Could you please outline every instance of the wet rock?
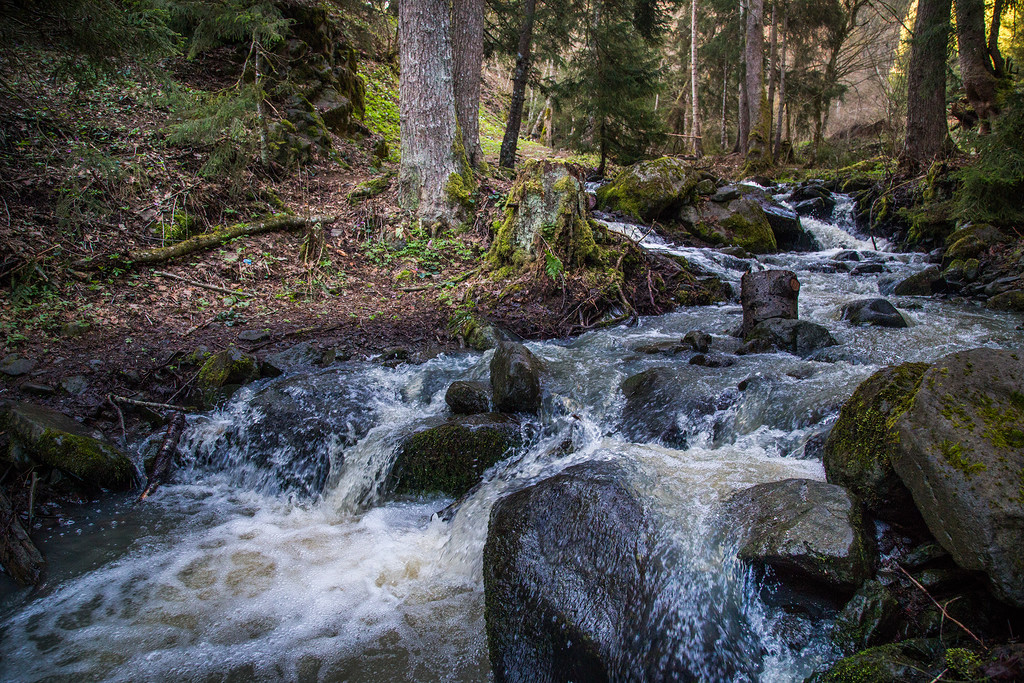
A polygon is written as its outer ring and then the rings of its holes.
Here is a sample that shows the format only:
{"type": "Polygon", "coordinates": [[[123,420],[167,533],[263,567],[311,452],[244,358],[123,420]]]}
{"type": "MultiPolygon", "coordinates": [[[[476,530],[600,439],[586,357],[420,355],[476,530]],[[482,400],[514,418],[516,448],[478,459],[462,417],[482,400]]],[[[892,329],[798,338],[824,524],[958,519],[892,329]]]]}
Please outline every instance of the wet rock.
{"type": "Polygon", "coordinates": [[[597,206],[604,210],[617,211],[638,221],[645,222],[664,219],[674,215],[682,206],[692,203],[696,195],[696,186],[704,178],[690,163],[670,157],[663,157],[649,161],[641,161],[625,169],[611,182],[597,190],[597,206]]]}
{"type": "Polygon", "coordinates": [[[699,353],[705,353],[710,349],[712,342],[712,338],[710,334],[699,330],[687,332],[682,339],[682,344],[699,353]]]}
{"type": "Polygon", "coordinates": [[[984,292],[986,295],[991,297],[1004,292],[1020,289],[1022,282],[1020,276],[1014,275],[997,278],[985,285],[984,292]]]}
{"type": "Polygon", "coordinates": [[[276,377],[290,370],[319,366],[323,357],[323,351],[312,346],[308,343],[302,342],[277,353],[266,356],[261,365],[261,374],[266,377],[276,377]]]}
{"type": "Polygon", "coordinates": [[[779,575],[807,579],[844,591],[854,591],[872,574],[875,563],[874,549],[871,537],[865,530],[859,503],[843,487],[812,480],[790,479],[784,481],[758,485],[736,493],[727,500],[724,506],[726,518],[736,524],[740,536],[738,558],[756,565],[772,567],[779,575]]]}
{"type": "Polygon", "coordinates": [[[445,401],[454,414],[468,414],[486,413],[490,411],[492,396],[492,389],[488,383],[476,381],[466,381],[460,380],[452,383],[448,388],[445,395],[445,401]]]}
{"type": "Polygon", "coordinates": [[[712,368],[721,368],[731,366],[735,364],[735,360],[727,356],[720,354],[708,354],[698,353],[689,359],[689,365],[694,365],[712,368]]]}
{"type": "Polygon", "coordinates": [[[900,565],[910,570],[915,570],[923,568],[931,564],[945,560],[949,558],[949,553],[942,546],[937,543],[931,542],[925,542],[915,548],[899,561],[900,565]]]}
{"type": "Polygon", "coordinates": [[[986,302],[986,306],[992,310],[1014,312],[1019,313],[1024,312],[1024,290],[1010,290],[994,295],[986,302]]]}
{"type": "Polygon", "coordinates": [[[786,270],[766,270],[746,273],[741,277],[741,302],[743,310],[743,320],[740,335],[745,337],[750,334],[759,323],[771,319],[790,319],[795,320],[798,316],[798,299],[800,284],[794,272],[786,270]]]}
{"type": "Polygon", "coordinates": [[[836,254],[832,260],[850,262],[858,262],[862,260],[861,254],[859,252],[851,250],[844,250],[836,254]]]}
{"type": "Polygon", "coordinates": [[[908,327],[907,322],[899,311],[888,301],[884,299],[861,299],[843,305],[840,311],[840,319],[847,321],[854,326],[875,326],[893,328],[903,328],[908,327]]]}
{"type": "Polygon", "coordinates": [[[490,378],[495,409],[501,412],[518,412],[535,413],[539,411],[541,403],[540,377],[544,366],[524,345],[511,342],[499,342],[490,363],[490,378]]]}
{"type": "Polygon", "coordinates": [[[464,494],[479,482],[485,470],[508,456],[511,450],[523,442],[519,422],[508,416],[491,413],[461,417],[417,433],[407,439],[400,450],[389,478],[388,490],[400,495],[442,494],[453,498],[464,494]]]}
{"type": "Polygon", "coordinates": [[[828,481],[845,487],[854,493],[871,513],[880,518],[904,524],[916,520],[917,515],[908,491],[893,468],[893,461],[897,454],[897,433],[894,425],[912,403],[928,365],[923,363],[908,363],[897,366],[884,368],[859,385],[851,397],[843,406],[826,442],[823,462],[828,481]]]}
{"type": "Polygon", "coordinates": [[[714,424],[709,424],[716,412],[727,407],[734,398],[728,395],[714,395],[707,386],[699,381],[700,370],[695,366],[655,367],[622,381],[621,388],[626,400],[621,417],[620,427],[625,437],[636,442],[659,441],[673,447],[684,448],[695,433],[712,429],[714,424]]]}
{"type": "Polygon", "coordinates": [[[218,401],[229,397],[239,387],[259,377],[259,372],[255,359],[233,347],[214,354],[207,359],[199,371],[196,381],[196,386],[206,406],[213,406],[218,401]]]}
{"type": "Polygon", "coordinates": [[[898,603],[888,589],[876,580],[870,580],[865,582],[846,605],[836,621],[831,639],[845,652],[850,653],[884,643],[895,633],[900,612],[898,603]]]}
{"type": "Polygon", "coordinates": [[[654,355],[658,354],[675,355],[688,349],[689,347],[679,342],[673,341],[667,341],[663,342],[659,342],[637,346],[634,350],[639,353],[654,355]]]}
{"type": "Polygon", "coordinates": [[[945,286],[939,268],[934,266],[930,266],[924,270],[908,277],[896,284],[891,293],[899,296],[910,295],[927,296],[944,290],[945,286]]]}
{"type": "Polygon", "coordinates": [[[885,267],[879,263],[866,262],[868,263],[861,263],[850,270],[850,274],[853,276],[858,276],[862,275],[875,274],[885,272],[885,267]]]}
{"type": "Polygon", "coordinates": [[[56,469],[84,485],[86,491],[102,488],[120,490],[130,489],[136,482],[135,468],[125,454],[104,439],[101,434],[60,413],[45,407],[25,402],[10,403],[0,413],[0,423],[5,424],[11,438],[10,457],[16,461],[26,458],[36,463],[56,469]]]}
{"type": "Polygon", "coordinates": [[[744,339],[744,346],[736,353],[763,353],[765,348],[783,351],[805,358],[824,348],[838,343],[824,326],[806,321],[777,318],[772,318],[758,323],[744,339]]]}
{"type": "Polygon", "coordinates": [[[726,203],[741,198],[741,191],[736,186],[725,186],[718,189],[709,199],[711,201],[717,203],[726,203]]]}
{"type": "Polygon", "coordinates": [[[0,361],[0,372],[12,377],[18,377],[29,373],[35,368],[36,364],[34,360],[21,357],[17,354],[9,354],[0,361]]]}
{"type": "Polygon", "coordinates": [[[779,251],[794,251],[799,252],[818,251],[821,247],[813,234],[804,230],[797,212],[766,198],[759,202],[774,233],[779,251]]]}
{"type": "Polygon", "coordinates": [[[795,212],[801,216],[809,216],[824,221],[826,221],[830,219],[835,206],[835,200],[830,198],[819,197],[798,202],[794,206],[795,212]]]}
{"type": "Polygon", "coordinates": [[[945,648],[939,639],[915,639],[897,643],[873,647],[842,659],[824,673],[812,676],[807,683],[848,683],[853,681],[869,683],[932,683],[948,668],[944,660],[945,648]]]}
{"type": "Polygon", "coordinates": [[[698,680],[736,680],[753,673],[737,671],[735,662],[745,661],[736,652],[745,645],[736,638],[701,647],[702,643],[665,636],[683,628],[682,618],[660,586],[650,514],[629,486],[628,475],[619,466],[608,463],[589,463],[571,467],[555,476],[500,499],[492,508],[483,561],[486,624],[491,665],[497,681],[698,680]]]}
{"type": "Polygon", "coordinates": [[[948,355],[926,370],[911,404],[895,423],[897,446],[893,467],[909,490],[930,531],[963,569],[985,572],[997,597],[1017,607],[1024,607],[1024,459],[1024,361],[1016,351],[977,349],[948,355]]]}

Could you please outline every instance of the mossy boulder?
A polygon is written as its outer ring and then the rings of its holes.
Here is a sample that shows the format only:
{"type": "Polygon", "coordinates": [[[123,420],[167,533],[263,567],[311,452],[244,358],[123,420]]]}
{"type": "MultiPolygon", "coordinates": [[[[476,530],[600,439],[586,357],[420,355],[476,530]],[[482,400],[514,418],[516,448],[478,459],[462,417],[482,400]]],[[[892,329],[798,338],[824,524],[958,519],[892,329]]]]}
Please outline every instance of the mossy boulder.
{"type": "Polygon", "coordinates": [[[952,233],[945,240],[946,248],[943,258],[943,263],[948,264],[957,259],[964,260],[981,257],[993,246],[1007,242],[1012,239],[998,228],[987,224],[978,224],[963,228],[952,233]]]}
{"type": "Polygon", "coordinates": [[[992,310],[1001,311],[1024,313],[1024,290],[1011,290],[994,295],[987,300],[986,306],[992,310]]]}
{"type": "Polygon", "coordinates": [[[811,677],[807,683],[930,683],[938,679],[947,667],[945,663],[945,649],[939,639],[917,639],[873,647],[841,659],[826,672],[811,677]]]}
{"type": "Polygon", "coordinates": [[[492,399],[492,389],[488,383],[477,381],[466,381],[460,380],[452,383],[446,391],[445,401],[454,414],[473,414],[489,412],[492,399]]]}
{"type": "Polygon", "coordinates": [[[744,345],[737,353],[753,353],[762,352],[772,349],[788,352],[803,358],[809,357],[818,351],[829,346],[834,346],[838,343],[824,326],[807,321],[778,318],[771,318],[756,324],[744,340],[744,345]]]}
{"type": "Polygon", "coordinates": [[[825,443],[823,461],[828,481],[846,487],[862,500],[866,508],[876,516],[892,521],[903,522],[916,517],[910,495],[893,468],[892,463],[897,451],[896,421],[903,415],[912,403],[928,365],[924,363],[907,363],[898,366],[883,368],[861,383],[844,406],[825,443]]]}
{"type": "Polygon", "coordinates": [[[653,160],[638,162],[620,172],[613,181],[601,187],[597,192],[597,204],[599,208],[618,212],[640,222],[650,222],[656,220],[673,219],[683,205],[692,204],[697,195],[698,184],[704,179],[703,174],[690,163],[682,160],[668,157],[663,157],[653,160]]]}
{"type": "Polygon", "coordinates": [[[496,267],[506,266],[521,267],[529,261],[549,257],[558,260],[562,268],[569,270],[600,262],[600,250],[594,238],[594,227],[589,216],[589,203],[580,178],[582,174],[574,166],[560,162],[534,160],[523,165],[508,196],[504,217],[498,225],[488,257],[489,262],[496,267]]]}
{"type": "Polygon", "coordinates": [[[691,211],[683,217],[684,228],[703,241],[713,245],[740,247],[754,254],[775,253],[778,249],[776,238],[767,214],[756,197],[741,194],[739,198],[724,202],[712,201],[701,202],[695,213],[691,211]]]}
{"type": "Polygon", "coordinates": [[[83,485],[86,492],[98,489],[127,490],[136,484],[136,469],[127,456],[107,441],[101,435],[59,412],[32,403],[18,402],[9,404],[0,413],[0,421],[10,436],[10,457],[15,461],[25,459],[57,470],[83,485]]]}
{"type": "Polygon", "coordinates": [[[234,348],[230,348],[211,355],[204,363],[197,376],[196,386],[206,406],[212,406],[222,399],[229,397],[239,387],[259,377],[259,368],[254,358],[234,348]]]}
{"type": "Polygon", "coordinates": [[[849,653],[885,643],[895,633],[900,613],[900,607],[894,596],[883,584],[876,580],[870,580],[865,582],[846,605],[836,620],[831,637],[832,641],[843,651],[849,653]]]}
{"type": "Polygon", "coordinates": [[[876,560],[872,537],[866,530],[859,502],[844,487],[813,480],[790,479],[783,481],[757,485],[734,494],[724,504],[725,516],[739,536],[737,557],[758,566],[771,567],[779,576],[794,576],[797,584],[809,580],[842,591],[854,591],[872,574],[876,560]]]}
{"type": "Polygon", "coordinates": [[[389,477],[389,489],[400,495],[440,494],[457,497],[465,493],[479,482],[485,470],[510,455],[511,450],[522,443],[520,424],[511,417],[492,413],[461,417],[412,435],[402,446],[389,477]]]}
{"type": "Polygon", "coordinates": [[[931,533],[964,570],[985,572],[997,598],[1017,607],[1024,607],[1024,360],[1018,351],[980,348],[943,357],[924,372],[912,403],[895,422],[897,448],[891,463],[910,492],[931,533]]]}
{"type": "Polygon", "coordinates": [[[940,269],[935,266],[931,266],[896,283],[891,293],[900,296],[908,295],[927,296],[945,289],[944,282],[940,269]]]}

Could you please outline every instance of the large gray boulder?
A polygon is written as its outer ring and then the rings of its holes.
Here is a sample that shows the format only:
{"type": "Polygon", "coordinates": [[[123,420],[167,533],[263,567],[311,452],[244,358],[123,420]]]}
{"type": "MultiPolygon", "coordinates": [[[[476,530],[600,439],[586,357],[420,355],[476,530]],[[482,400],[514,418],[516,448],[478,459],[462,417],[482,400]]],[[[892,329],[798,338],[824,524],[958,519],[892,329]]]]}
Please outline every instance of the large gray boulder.
{"type": "Polygon", "coordinates": [[[892,328],[905,328],[909,326],[906,320],[896,307],[886,300],[876,298],[856,300],[843,305],[840,310],[840,319],[847,321],[854,326],[872,326],[892,328]]]}
{"type": "Polygon", "coordinates": [[[748,252],[756,254],[774,253],[779,249],[770,220],[757,197],[748,195],[736,187],[736,197],[723,201],[715,201],[715,197],[694,206],[685,207],[680,214],[680,221],[688,231],[705,242],[713,245],[741,247],[748,252]]]}
{"type": "Polygon", "coordinates": [[[758,323],[744,339],[745,344],[740,350],[747,353],[775,349],[791,353],[805,359],[823,348],[837,345],[837,341],[824,326],[806,321],[777,318],[772,318],[758,323]]]}
{"type": "Polygon", "coordinates": [[[655,367],[627,378],[620,386],[626,400],[621,417],[620,428],[625,437],[636,442],[658,441],[672,447],[684,448],[695,434],[713,427],[706,423],[716,412],[727,407],[737,397],[733,394],[719,395],[699,381],[701,372],[697,366],[655,367]]]}
{"type": "Polygon", "coordinates": [[[485,470],[510,455],[511,450],[523,442],[519,423],[509,416],[498,414],[478,414],[458,418],[413,434],[402,446],[389,477],[388,490],[401,495],[441,494],[454,497],[464,494],[479,482],[485,470]]]}
{"type": "Polygon", "coordinates": [[[893,462],[894,469],[909,490],[931,533],[948,550],[960,568],[987,573],[995,596],[1017,607],[1024,607],[1024,361],[1018,351],[983,349],[954,353],[939,360],[923,374],[912,403],[895,424],[898,445],[893,462]]]}
{"type": "Polygon", "coordinates": [[[740,535],[738,557],[753,564],[770,567],[781,575],[792,575],[845,591],[854,591],[872,574],[876,562],[872,537],[866,532],[859,503],[842,487],[814,480],[790,479],[783,481],[757,485],[734,494],[725,503],[726,518],[734,522],[740,535]]]}
{"type": "Polygon", "coordinates": [[[894,294],[898,296],[914,295],[923,296],[928,296],[945,290],[945,284],[940,269],[935,266],[931,266],[919,272],[907,277],[893,285],[891,291],[886,287],[883,292],[880,282],[880,291],[884,294],[894,294]]]}
{"type": "Polygon", "coordinates": [[[496,348],[490,363],[490,379],[493,392],[494,409],[501,412],[515,412],[536,413],[540,409],[541,403],[540,377],[544,366],[524,345],[512,342],[500,342],[496,348]]]}
{"type": "Polygon", "coordinates": [[[91,491],[98,488],[124,490],[131,488],[137,480],[135,467],[126,455],[104,439],[100,433],[90,429],[63,414],[46,407],[26,402],[16,402],[0,408],[0,424],[10,435],[10,458],[16,461],[25,459],[57,470],[91,491]]]}

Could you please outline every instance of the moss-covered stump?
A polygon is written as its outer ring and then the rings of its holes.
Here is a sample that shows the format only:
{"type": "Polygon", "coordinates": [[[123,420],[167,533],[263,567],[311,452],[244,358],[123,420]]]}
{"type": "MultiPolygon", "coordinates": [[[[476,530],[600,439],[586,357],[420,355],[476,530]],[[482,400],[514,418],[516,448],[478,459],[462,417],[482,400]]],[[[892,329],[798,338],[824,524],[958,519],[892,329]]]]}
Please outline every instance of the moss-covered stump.
{"type": "Polygon", "coordinates": [[[952,354],[941,359],[923,373],[918,390],[907,410],[895,421],[897,449],[892,466],[909,490],[931,533],[964,570],[985,572],[996,597],[1019,608],[1024,606],[1024,360],[1017,351],[984,348],[952,354]]]}
{"type": "Polygon", "coordinates": [[[625,169],[611,182],[601,187],[596,194],[599,208],[618,212],[642,223],[657,220],[674,220],[680,208],[696,201],[698,184],[705,179],[705,174],[686,161],[668,157],[664,157],[649,161],[641,161],[625,169]]]}
{"type": "Polygon", "coordinates": [[[441,494],[453,497],[461,496],[478,483],[485,470],[508,456],[511,450],[522,443],[520,424],[511,417],[493,413],[461,417],[415,434],[403,444],[390,475],[389,488],[397,495],[441,494]]]}
{"type": "Polygon", "coordinates": [[[891,521],[906,523],[917,518],[910,495],[891,465],[897,449],[896,422],[910,407],[928,365],[924,363],[907,363],[898,366],[883,368],[862,383],[844,405],[824,447],[824,465],[828,481],[845,487],[855,493],[875,516],[891,521]]]}
{"type": "Polygon", "coordinates": [[[551,270],[567,270],[595,264],[600,261],[600,251],[596,243],[589,213],[588,203],[579,172],[574,166],[560,162],[535,160],[526,163],[520,171],[508,197],[504,218],[496,232],[488,258],[495,267],[508,266],[521,267],[528,262],[538,260],[551,270]]]}
{"type": "Polygon", "coordinates": [[[0,421],[10,436],[10,458],[15,461],[26,459],[57,470],[82,485],[86,492],[101,488],[117,490],[130,489],[136,482],[136,470],[127,456],[92,430],[64,415],[45,407],[29,403],[10,403],[0,415],[0,421]]]}
{"type": "Polygon", "coordinates": [[[853,592],[872,574],[876,561],[873,540],[866,531],[859,502],[842,487],[814,480],[790,479],[783,481],[757,485],[734,494],[725,504],[725,519],[733,522],[740,535],[738,558],[753,564],[772,567],[780,576],[796,576],[796,584],[809,580],[843,591],[853,592]]]}
{"type": "Polygon", "coordinates": [[[197,376],[196,387],[205,405],[210,408],[220,400],[227,398],[241,386],[259,377],[259,369],[255,359],[234,348],[230,348],[211,355],[204,363],[197,376]]]}

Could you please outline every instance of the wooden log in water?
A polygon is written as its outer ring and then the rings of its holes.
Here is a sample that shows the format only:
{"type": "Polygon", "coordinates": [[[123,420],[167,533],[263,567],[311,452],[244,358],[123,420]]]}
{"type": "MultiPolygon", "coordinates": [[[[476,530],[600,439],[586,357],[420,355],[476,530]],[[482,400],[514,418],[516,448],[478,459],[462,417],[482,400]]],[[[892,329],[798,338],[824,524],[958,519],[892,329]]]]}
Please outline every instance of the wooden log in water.
{"type": "Polygon", "coordinates": [[[144,500],[158,489],[160,484],[164,482],[169,475],[176,453],[178,443],[185,424],[185,416],[183,412],[177,412],[169,422],[161,446],[153,463],[151,470],[148,474],[147,484],[137,501],[144,500]]]}
{"type": "Polygon", "coordinates": [[[745,337],[758,323],[773,318],[798,319],[798,296],[801,285],[794,272],[787,270],[766,270],[755,272],[749,272],[743,275],[741,281],[741,302],[743,310],[743,323],[740,335],[745,337]]]}
{"type": "Polygon", "coordinates": [[[25,586],[37,585],[45,569],[45,559],[32,541],[6,496],[0,491],[0,563],[8,574],[19,584],[25,586]]]}

